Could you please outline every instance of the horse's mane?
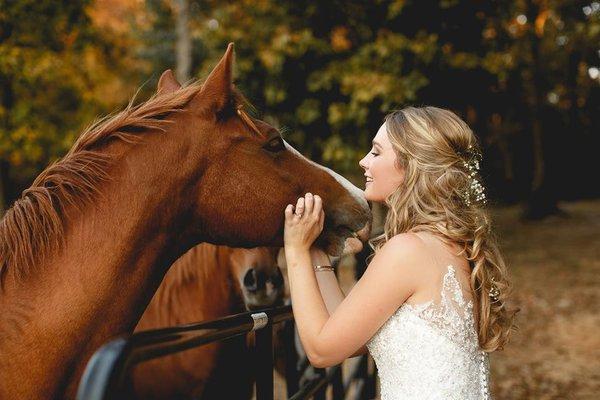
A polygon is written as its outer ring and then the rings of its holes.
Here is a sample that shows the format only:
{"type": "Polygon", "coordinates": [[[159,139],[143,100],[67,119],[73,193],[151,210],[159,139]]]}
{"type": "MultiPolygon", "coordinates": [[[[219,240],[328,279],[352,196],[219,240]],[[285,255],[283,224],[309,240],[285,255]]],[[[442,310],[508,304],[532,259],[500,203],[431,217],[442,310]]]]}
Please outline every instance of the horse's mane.
{"type": "Polygon", "coordinates": [[[218,268],[212,268],[217,264],[229,262],[229,257],[233,249],[229,247],[216,245],[208,243],[202,243],[193,247],[173,264],[169,270],[171,277],[171,284],[179,286],[197,280],[207,281],[211,279],[214,274],[212,272],[218,268]],[[208,268],[198,268],[205,264],[213,264],[208,268]],[[171,273],[171,268],[175,272],[171,273]]]}
{"type": "Polygon", "coordinates": [[[216,279],[218,275],[230,274],[230,257],[231,253],[234,249],[224,246],[220,246],[207,243],[202,243],[193,247],[176,261],[170,268],[155,294],[155,300],[157,305],[162,308],[167,306],[167,304],[173,303],[176,308],[181,306],[175,299],[178,293],[182,292],[187,284],[194,284],[198,287],[207,282],[211,282],[217,285],[223,280],[216,279]]]}
{"type": "Polygon", "coordinates": [[[115,157],[102,151],[103,144],[116,140],[132,143],[141,141],[140,135],[146,132],[164,131],[170,122],[166,117],[171,113],[181,111],[200,90],[202,85],[198,82],[194,82],[172,93],[158,93],[139,105],[133,105],[135,95],[125,109],[113,115],[109,115],[91,124],[78,138],[66,155],[46,168],[5,214],[0,223],[0,283],[4,280],[7,270],[12,270],[20,279],[24,276],[53,249],[63,248],[64,240],[64,223],[68,205],[78,210],[98,193],[100,183],[109,179],[109,168],[113,163],[115,157]]]}

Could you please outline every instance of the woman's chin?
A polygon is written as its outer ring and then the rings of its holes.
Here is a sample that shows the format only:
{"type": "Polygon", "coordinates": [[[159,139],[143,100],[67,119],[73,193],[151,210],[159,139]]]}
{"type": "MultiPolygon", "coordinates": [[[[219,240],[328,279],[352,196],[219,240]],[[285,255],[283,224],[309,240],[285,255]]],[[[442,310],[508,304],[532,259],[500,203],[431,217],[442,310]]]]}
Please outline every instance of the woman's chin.
{"type": "Polygon", "coordinates": [[[376,196],[371,192],[369,188],[368,188],[363,191],[365,200],[369,201],[374,203],[385,202],[385,199],[383,199],[379,196],[376,196]]]}

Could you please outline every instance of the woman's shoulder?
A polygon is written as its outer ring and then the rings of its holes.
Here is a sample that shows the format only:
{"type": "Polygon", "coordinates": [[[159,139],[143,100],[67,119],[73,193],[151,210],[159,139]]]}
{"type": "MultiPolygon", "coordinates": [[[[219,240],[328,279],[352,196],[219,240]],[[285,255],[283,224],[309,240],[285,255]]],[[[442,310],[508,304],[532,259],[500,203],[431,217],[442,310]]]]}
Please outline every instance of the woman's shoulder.
{"type": "Polygon", "coordinates": [[[380,256],[380,259],[397,271],[401,270],[402,274],[405,278],[409,277],[416,282],[422,283],[431,279],[437,273],[431,261],[431,257],[430,250],[420,236],[412,232],[406,232],[391,237],[379,250],[376,254],[380,256]]]}
{"type": "Polygon", "coordinates": [[[376,252],[376,257],[385,258],[393,264],[408,270],[417,270],[421,268],[426,259],[426,248],[423,241],[416,235],[411,232],[406,232],[394,236],[387,240],[385,244],[376,252]]]}
{"type": "Polygon", "coordinates": [[[412,232],[404,232],[396,235],[387,240],[380,250],[384,250],[387,252],[405,256],[411,258],[422,256],[424,250],[426,249],[423,241],[419,236],[412,232]]]}

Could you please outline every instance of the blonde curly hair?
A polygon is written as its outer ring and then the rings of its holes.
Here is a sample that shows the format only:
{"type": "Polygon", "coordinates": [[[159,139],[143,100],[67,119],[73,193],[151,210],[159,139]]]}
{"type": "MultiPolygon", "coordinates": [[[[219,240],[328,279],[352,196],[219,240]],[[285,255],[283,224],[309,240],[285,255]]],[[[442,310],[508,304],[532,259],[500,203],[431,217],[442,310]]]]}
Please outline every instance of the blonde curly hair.
{"type": "Polygon", "coordinates": [[[434,107],[408,107],[385,116],[385,122],[389,138],[397,157],[398,167],[405,169],[404,182],[385,199],[388,210],[384,225],[384,232],[369,242],[372,248],[376,251],[395,235],[410,231],[414,232],[423,231],[433,233],[447,243],[459,244],[471,267],[470,282],[474,292],[474,301],[478,319],[478,336],[481,349],[489,353],[501,349],[508,341],[516,311],[508,308],[507,301],[512,290],[505,262],[492,234],[490,218],[485,208],[485,198],[478,193],[472,193],[475,181],[475,189],[480,189],[478,175],[470,166],[474,155],[480,154],[477,139],[467,124],[450,111],[434,107]]]}

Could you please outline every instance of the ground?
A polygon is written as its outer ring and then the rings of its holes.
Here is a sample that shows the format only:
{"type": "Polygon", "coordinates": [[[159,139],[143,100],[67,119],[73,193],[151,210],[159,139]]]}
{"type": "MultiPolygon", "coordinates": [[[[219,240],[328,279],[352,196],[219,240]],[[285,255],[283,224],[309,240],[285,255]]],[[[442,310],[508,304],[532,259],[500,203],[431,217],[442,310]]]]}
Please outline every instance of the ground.
{"type": "Polygon", "coordinates": [[[518,331],[514,332],[511,342],[504,351],[493,354],[491,359],[493,390],[496,399],[596,399],[600,390],[600,336],[597,332],[600,322],[600,200],[561,204],[561,208],[566,212],[566,216],[550,218],[541,222],[524,223],[519,220],[519,207],[494,209],[494,217],[497,222],[500,241],[512,273],[515,290],[515,302],[521,309],[517,319],[518,331]]]}

